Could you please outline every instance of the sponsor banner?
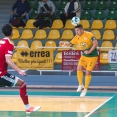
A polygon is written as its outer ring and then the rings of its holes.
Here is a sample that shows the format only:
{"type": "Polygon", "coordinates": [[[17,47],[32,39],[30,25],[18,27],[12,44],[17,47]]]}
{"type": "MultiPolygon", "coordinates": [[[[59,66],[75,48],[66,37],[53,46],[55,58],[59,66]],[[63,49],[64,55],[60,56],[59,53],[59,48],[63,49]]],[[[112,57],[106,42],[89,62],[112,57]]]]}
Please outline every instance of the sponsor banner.
{"type": "Polygon", "coordinates": [[[117,63],[117,50],[109,50],[108,54],[109,58],[109,63],[117,63]]]}
{"type": "Polygon", "coordinates": [[[68,71],[67,70],[71,71],[72,70],[76,70],[77,69],[77,65],[81,55],[81,51],[75,50],[66,50],[62,51],[62,70],[68,71]]]}
{"type": "Polygon", "coordinates": [[[21,49],[17,49],[17,66],[21,69],[35,69],[33,70],[37,69],[39,70],[43,69],[41,70],[46,69],[53,69],[53,62],[54,64],[53,59],[53,51],[47,50],[33,50],[21,49]]]}
{"type": "MultiPolygon", "coordinates": [[[[78,50],[66,50],[62,51],[62,70],[67,71],[72,71],[77,69],[78,62],[82,54],[82,51],[78,50]]],[[[96,66],[95,64],[94,70],[100,70],[100,56],[98,56],[98,60],[97,61],[96,66]]],[[[98,52],[98,55],[100,54],[99,50],[98,52]]]]}
{"type": "Polygon", "coordinates": [[[108,55],[109,59],[108,57],[109,61],[109,67],[108,65],[109,69],[109,70],[113,71],[117,70],[117,50],[109,50],[108,55]]]}
{"type": "Polygon", "coordinates": [[[110,71],[117,71],[117,63],[109,63],[108,67],[110,71]]]}

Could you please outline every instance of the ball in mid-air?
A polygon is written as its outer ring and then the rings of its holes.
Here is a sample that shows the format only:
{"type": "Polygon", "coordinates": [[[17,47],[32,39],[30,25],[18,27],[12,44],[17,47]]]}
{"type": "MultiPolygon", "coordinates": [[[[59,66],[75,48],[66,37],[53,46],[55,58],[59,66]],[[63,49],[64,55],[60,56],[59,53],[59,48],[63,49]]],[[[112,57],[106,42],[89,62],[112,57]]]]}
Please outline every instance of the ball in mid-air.
{"type": "Polygon", "coordinates": [[[76,16],[71,19],[71,23],[72,25],[77,26],[79,23],[80,25],[80,18],[76,16]]]}

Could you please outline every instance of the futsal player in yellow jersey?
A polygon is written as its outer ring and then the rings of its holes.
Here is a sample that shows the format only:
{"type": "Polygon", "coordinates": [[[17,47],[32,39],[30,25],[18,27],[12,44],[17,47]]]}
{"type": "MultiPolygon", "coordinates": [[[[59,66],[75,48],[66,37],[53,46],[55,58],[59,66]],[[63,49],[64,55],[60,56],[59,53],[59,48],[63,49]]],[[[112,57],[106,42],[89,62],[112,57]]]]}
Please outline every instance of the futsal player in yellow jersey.
{"type": "Polygon", "coordinates": [[[75,27],[75,31],[76,35],[71,41],[66,43],[62,42],[61,40],[60,44],[62,45],[64,43],[64,45],[70,46],[74,44],[78,44],[81,49],[83,52],[83,54],[82,54],[78,63],[77,72],[77,76],[79,84],[77,91],[78,92],[80,92],[84,87],[84,89],[81,94],[80,96],[83,97],[86,95],[88,87],[92,77],[91,74],[92,71],[97,61],[98,57],[98,53],[96,47],[98,46],[98,42],[97,41],[93,35],[93,34],[87,31],[84,31],[84,30],[81,24],[79,24],[79,25],[75,27]],[[83,72],[84,68],[86,70],[85,83],[85,87],[82,82],[83,76],[83,72]]]}

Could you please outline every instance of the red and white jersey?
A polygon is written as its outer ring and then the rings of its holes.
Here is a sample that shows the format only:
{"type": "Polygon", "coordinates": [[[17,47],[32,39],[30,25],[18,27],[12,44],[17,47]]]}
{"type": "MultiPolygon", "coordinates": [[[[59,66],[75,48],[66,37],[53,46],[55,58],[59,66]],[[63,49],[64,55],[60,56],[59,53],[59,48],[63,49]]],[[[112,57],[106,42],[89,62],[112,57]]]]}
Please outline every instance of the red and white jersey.
{"type": "Polygon", "coordinates": [[[14,47],[13,45],[8,38],[2,38],[4,39],[0,40],[0,76],[2,76],[6,74],[7,73],[7,69],[8,65],[6,62],[5,56],[12,56],[14,47]]]}

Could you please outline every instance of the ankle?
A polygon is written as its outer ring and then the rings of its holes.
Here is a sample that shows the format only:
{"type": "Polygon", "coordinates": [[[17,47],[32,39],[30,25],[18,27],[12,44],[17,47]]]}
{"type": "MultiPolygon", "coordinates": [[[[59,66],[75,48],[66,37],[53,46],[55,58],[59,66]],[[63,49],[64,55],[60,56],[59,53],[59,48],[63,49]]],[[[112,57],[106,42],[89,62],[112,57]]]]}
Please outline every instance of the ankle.
{"type": "Polygon", "coordinates": [[[85,89],[84,87],[84,91],[87,91],[86,87],[85,89]]]}
{"type": "Polygon", "coordinates": [[[28,104],[26,104],[25,107],[26,110],[30,108],[30,105],[28,104]]]}
{"type": "Polygon", "coordinates": [[[79,84],[79,86],[83,86],[83,84],[79,84]]]}

